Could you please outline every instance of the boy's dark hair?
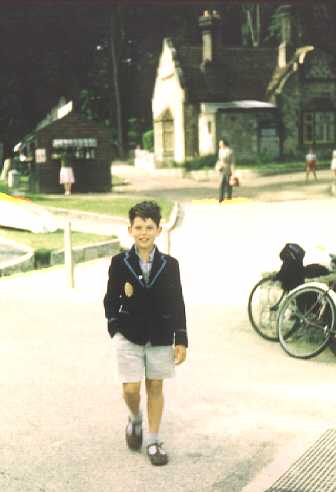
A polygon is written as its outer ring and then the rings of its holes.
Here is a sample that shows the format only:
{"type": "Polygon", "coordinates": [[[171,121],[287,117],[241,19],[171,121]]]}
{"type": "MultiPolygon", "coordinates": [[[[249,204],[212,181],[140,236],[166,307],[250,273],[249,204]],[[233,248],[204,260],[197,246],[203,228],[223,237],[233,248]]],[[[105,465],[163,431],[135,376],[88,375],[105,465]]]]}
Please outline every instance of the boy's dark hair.
{"type": "Polygon", "coordinates": [[[135,217],[139,217],[145,220],[145,219],[151,218],[159,228],[161,217],[161,211],[160,207],[156,202],[152,201],[144,201],[139,203],[138,203],[132,207],[129,211],[129,220],[131,225],[133,224],[135,217]]]}

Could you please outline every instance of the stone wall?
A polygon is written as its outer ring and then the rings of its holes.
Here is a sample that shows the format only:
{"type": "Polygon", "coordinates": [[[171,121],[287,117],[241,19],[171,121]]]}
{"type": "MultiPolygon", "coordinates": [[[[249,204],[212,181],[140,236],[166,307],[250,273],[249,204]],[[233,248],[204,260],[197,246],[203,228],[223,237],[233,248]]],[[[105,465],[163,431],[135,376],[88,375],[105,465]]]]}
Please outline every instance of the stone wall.
{"type": "MultiPolygon", "coordinates": [[[[258,110],[249,110],[247,111],[219,111],[217,115],[217,140],[225,136],[228,140],[230,146],[234,149],[237,161],[244,162],[250,162],[266,156],[261,155],[261,149],[265,152],[264,147],[260,148],[260,129],[264,127],[277,129],[278,125],[277,117],[274,112],[258,110]]],[[[270,148],[268,155],[268,159],[276,159],[279,155],[279,150],[276,143],[270,148]]]]}
{"type": "Polygon", "coordinates": [[[0,265],[0,276],[6,276],[14,274],[20,272],[25,272],[34,269],[35,262],[34,259],[34,250],[29,250],[18,258],[5,262],[0,265]]]}
{"type": "MultiPolygon", "coordinates": [[[[328,64],[332,63],[332,57],[326,57],[317,50],[312,50],[306,57],[303,65],[298,64],[286,77],[279,88],[279,93],[277,97],[277,103],[280,107],[282,118],[283,157],[296,157],[303,158],[310,144],[303,142],[303,111],[335,111],[336,105],[336,82],[334,78],[335,74],[333,66],[328,64]]],[[[315,146],[318,156],[329,156],[334,147],[334,141],[326,143],[316,143],[315,146]]]]}
{"type": "MultiPolygon", "coordinates": [[[[110,241],[92,244],[92,245],[73,247],[72,249],[74,262],[77,263],[87,261],[98,258],[111,256],[119,252],[120,248],[120,243],[118,239],[110,241]]],[[[51,254],[50,263],[51,266],[64,263],[64,249],[52,252],[51,254]]]]}
{"type": "Polygon", "coordinates": [[[301,91],[297,75],[293,74],[288,81],[286,85],[286,89],[282,92],[280,101],[282,118],[282,152],[285,157],[295,157],[300,151],[299,139],[301,104],[301,91]]]}
{"type": "MultiPolygon", "coordinates": [[[[91,245],[72,247],[74,263],[82,262],[103,257],[108,257],[112,256],[120,251],[120,241],[117,239],[111,241],[96,243],[91,245]]],[[[29,249],[29,251],[17,259],[0,265],[0,276],[6,276],[18,273],[22,273],[36,269],[36,264],[33,250],[29,249]]],[[[48,264],[43,264],[44,267],[52,266],[60,264],[64,264],[64,250],[51,252],[50,263],[48,264]]]]}

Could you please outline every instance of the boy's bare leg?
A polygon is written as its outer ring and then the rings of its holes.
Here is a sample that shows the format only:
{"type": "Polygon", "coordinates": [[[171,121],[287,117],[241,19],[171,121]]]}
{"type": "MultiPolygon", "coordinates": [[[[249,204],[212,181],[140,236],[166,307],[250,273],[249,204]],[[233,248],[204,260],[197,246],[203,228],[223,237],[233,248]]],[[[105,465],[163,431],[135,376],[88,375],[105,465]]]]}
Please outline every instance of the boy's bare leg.
{"type": "Polygon", "coordinates": [[[128,408],[130,413],[125,433],[126,442],[129,448],[133,450],[139,450],[142,445],[143,436],[142,427],[142,415],[140,411],[140,390],[141,382],[135,383],[123,383],[123,394],[125,402],[128,408]]]}
{"type": "Polygon", "coordinates": [[[140,390],[141,382],[137,382],[135,383],[123,383],[123,394],[124,400],[127,406],[131,413],[134,417],[138,416],[140,412],[140,390]]]}
{"type": "Polygon", "coordinates": [[[163,388],[163,380],[154,380],[146,379],[147,404],[148,418],[149,434],[158,434],[160,426],[164,403],[163,388]]]}
{"type": "Polygon", "coordinates": [[[149,435],[148,433],[147,452],[150,460],[153,465],[159,466],[166,465],[168,461],[168,456],[162,447],[162,443],[160,443],[158,434],[160,426],[164,403],[164,399],[162,390],[163,388],[163,380],[154,380],[146,379],[147,403],[149,435]]]}

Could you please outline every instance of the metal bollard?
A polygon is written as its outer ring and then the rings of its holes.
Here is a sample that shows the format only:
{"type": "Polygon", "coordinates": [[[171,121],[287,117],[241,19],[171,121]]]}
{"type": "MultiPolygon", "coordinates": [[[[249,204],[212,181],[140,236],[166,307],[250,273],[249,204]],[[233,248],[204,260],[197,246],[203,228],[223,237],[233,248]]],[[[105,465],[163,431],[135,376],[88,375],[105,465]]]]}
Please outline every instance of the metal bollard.
{"type": "Polygon", "coordinates": [[[71,222],[67,220],[64,229],[64,260],[66,275],[66,279],[67,287],[74,288],[74,265],[72,248],[71,227],[71,222]]]}

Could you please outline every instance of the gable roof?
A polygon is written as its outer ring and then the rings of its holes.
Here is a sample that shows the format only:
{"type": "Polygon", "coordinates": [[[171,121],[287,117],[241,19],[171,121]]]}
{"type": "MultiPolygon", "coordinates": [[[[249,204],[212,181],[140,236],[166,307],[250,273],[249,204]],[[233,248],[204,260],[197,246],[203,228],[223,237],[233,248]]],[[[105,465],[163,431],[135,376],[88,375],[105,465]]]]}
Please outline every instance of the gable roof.
{"type": "Polygon", "coordinates": [[[179,46],[176,42],[170,41],[176,52],[174,57],[182,72],[182,80],[189,102],[223,102],[233,100],[246,99],[265,100],[267,87],[275,68],[277,61],[277,48],[246,48],[242,47],[222,48],[218,50],[217,62],[202,63],[202,46],[179,46]]]}
{"type": "Polygon", "coordinates": [[[315,49],[311,46],[304,46],[297,49],[294,54],[292,58],[284,67],[280,67],[276,66],[271,78],[270,77],[269,83],[267,88],[267,92],[268,98],[276,92],[280,91],[288,79],[297,69],[299,64],[303,64],[308,53],[315,49]]]}

